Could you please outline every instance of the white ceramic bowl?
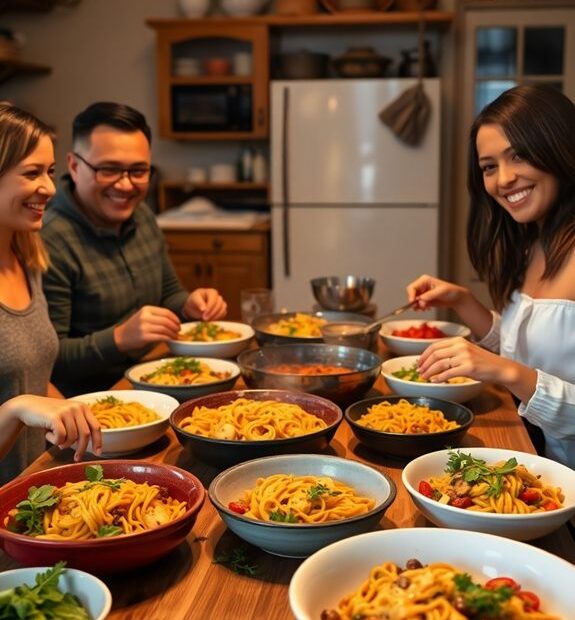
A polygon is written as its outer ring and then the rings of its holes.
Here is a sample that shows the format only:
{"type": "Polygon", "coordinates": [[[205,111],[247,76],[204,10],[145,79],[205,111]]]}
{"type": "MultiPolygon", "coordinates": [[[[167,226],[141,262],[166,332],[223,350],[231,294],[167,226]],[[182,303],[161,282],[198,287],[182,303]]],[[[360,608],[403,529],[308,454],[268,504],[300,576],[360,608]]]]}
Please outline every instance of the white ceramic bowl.
{"type": "Polygon", "coordinates": [[[230,361],[210,358],[197,358],[198,360],[207,364],[213,370],[217,372],[227,372],[231,373],[229,378],[203,384],[175,385],[152,384],[141,381],[141,377],[153,372],[171,358],[164,358],[132,366],[126,371],[125,376],[136,390],[147,390],[162,393],[174,397],[180,402],[207,394],[228,390],[232,388],[240,374],[238,365],[230,361]]]}
{"type": "MultiPolygon", "coordinates": [[[[105,583],[98,578],[86,572],[76,569],[66,568],[64,572],[59,578],[58,587],[63,592],[68,592],[76,596],[93,620],[104,620],[110,612],[112,601],[112,595],[105,583]]],[[[16,587],[25,584],[29,586],[35,586],[35,576],[46,571],[52,567],[30,567],[11,570],[0,573],[0,591],[16,587]]]]}
{"type": "MultiPolygon", "coordinates": [[[[210,342],[201,342],[178,340],[169,340],[168,343],[170,350],[174,355],[183,356],[211,357],[222,358],[232,358],[236,356],[249,345],[250,341],[254,335],[254,331],[251,326],[243,323],[223,321],[213,321],[213,323],[227,330],[235,332],[241,335],[235,339],[210,342]]],[[[181,333],[186,332],[195,327],[199,322],[182,323],[181,327],[181,333]]]]}
{"type": "Polygon", "coordinates": [[[468,401],[478,395],[483,390],[483,383],[480,381],[470,380],[464,383],[426,383],[409,381],[396,377],[392,373],[402,369],[412,367],[418,359],[417,355],[398,357],[387,360],[382,364],[381,372],[389,387],[395,394],[407,396],[423,396],[436,398],[460,403],[468,401]]]}
{"type": "Polygon", "coordinates": [[[424,323],[441,330],[445,333],[448,338],[457,336],[467,338],[471,333],[469,328],[463,325],[451,322],[436,320],[406,319],[408,320],[395,320],[386,322],[382,325],[379,333],[383,341],[390,351],[398,355],[413,355],[422,353],[430,344],[441,340],[444,338],[435,338],[431,339],[402,337],[392,335],[393,330],[404,330],[413,326],[419,327],[424,323]]]}
{"type": "MultiPolygon", "coordinates": [[[[73,399],[90,405],[100,400],[111,396],[125,402],[137,402],[152,410],[158,415],[160,419],[144,424],[127,427],[102,430],[102,457],[115,457],[138,451],[163,436],[169,425],[170,414],[179,406],[179,402],[171,396],[147,390],[109,390],[75,396],[73,399]]],[[[92,452],[91,442],[88,443],[88,451],[92,452]]]]}
{"type": "Polygon", "coordinates": [[[467,573],[481,583],[498,576],[508,576],[520,583],[523,589],[533,591],[540,597],[542,609],[565,620],[573,617],[573,585],[575,581],[575,566],[559,557],[527,544],[477,532],[430,528],[407,528],[373,532],[339,541],[319,551],[302,563],[292,577],[289,588],[289,599],[292,612],[297,620],[318,620],[325,609],[335,609],[342,598],[357,589],[368,578],[371,568],[388,560],[404,567],[408,559],[416,558],[424,564],[435,562],[447,562],[467,573]]]}
{"type": "Polygon", "coordinates": [[[560,487],[565,495],[564,507],[556,510],[524,515],[484,513],[462,509],[442,504],[419,493],[418,489],[419,481],[442,475],[448,459],[448,450],[433,452],[416,458],[405,467],[402,473],[402,480],[414,503],[423,515],[432,522],[441,527],[470,530],[503,536],[517,540],[529,540],[543,536],[557,529],[571,518],[575,513],[575,471],[554,461],[534,454],[502,449],[472,447],[460,449],[462,452],[484,460],[488,465],[514,457],[531,472],[541,477],[543,482],[550,485],[560,487]]]}
{"type": "Polygon", "coordinates": [[[396,490],[394,482],[382,473],[367,465],[354,461],[332,456],[295,454],[266,457],[245,462],[230,468],[219,474],[209,486],[208,494],[211,501],[230,530],[246,541],[270,553],[283,556],[302,558],[337,540],[375,529],[385,510],[395,498],[396,490]],[[315,524],[290,524],[258,521],[244,517],[230,510],[228,504],[241,498],[246,490],[254,487],[258,479],[278,473],[300,475],[329,476],[352,487],[360,494],[374,498],[376,503],[372,510],[362,515],[344,520],[315,524]]]}

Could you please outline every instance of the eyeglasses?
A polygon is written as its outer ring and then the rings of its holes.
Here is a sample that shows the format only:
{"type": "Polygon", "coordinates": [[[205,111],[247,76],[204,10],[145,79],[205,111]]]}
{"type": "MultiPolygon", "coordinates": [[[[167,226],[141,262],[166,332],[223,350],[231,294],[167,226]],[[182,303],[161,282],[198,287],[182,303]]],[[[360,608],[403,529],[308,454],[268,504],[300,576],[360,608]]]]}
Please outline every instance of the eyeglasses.
{"type": "Polygon", "coordinates": [[[152,167],[144,167],[126,168],[108,165],[102,166],[94,166],[77,153],[75,152],[72,154],[81,161],[93,171],[96,182],[103,184],[112,185],[116,183],[126,175],[127,175],[131,183],[136,185],[148,183],[150,179],[152,171],[152,167]]]}

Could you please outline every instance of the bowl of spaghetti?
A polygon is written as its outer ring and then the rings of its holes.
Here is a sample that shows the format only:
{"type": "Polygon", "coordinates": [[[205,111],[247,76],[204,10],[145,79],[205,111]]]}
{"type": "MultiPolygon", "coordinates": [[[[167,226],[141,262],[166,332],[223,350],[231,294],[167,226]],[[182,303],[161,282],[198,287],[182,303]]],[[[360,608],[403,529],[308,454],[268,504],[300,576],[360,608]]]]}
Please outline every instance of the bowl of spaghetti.
{"type": "Polygon", "coordinates": [[[187,401],[179,406],[170,416],[170,423],[182,445],[189,446],[196,457],[200,460],[221,468],[251,459],[278,454],[319,451],[327,447],[343,418],[342,410],[331,401],[314,395],[283,390],[238,390],[213,394],[187,401]]]}
{"type": "Polygon", "coordinates": [[[384,361],[381,367],[381,373],[389,387],[395,394],[406,396],[426,396],[459,403],[466,402],[479,395],[483,388],[483,382],[466,377],[455,377],[444,383],[433,383],[422,378],[417,371],[416,367],[418,356],[412,355],[393,358],[384,361]]]}
{"type": "Polygon", "coordinates": [[[338,540],[374,529],[395,497],[396,489],[393,481],[384,474],[365,464],[333,456],[296,454],[266,457],[249,461],[230,468],[219,474],[209,486],[208,496],[227,526],[238,536],[272,554],[290,557],[306,557],[323,547],[338,540]]]}
{"type": "Polygon", "coordinates": [[[252,388],[295,390],[322,396],[340,404],[348,404],[362,397],[373,385],[379,375],[381,360],[378,355],[364,349],[324,344],[300,344],[272,345],[257,349],[242,352],[237,361],[246,385],[252,388]]]}
{"type": "MultiPolygon", "coordinates": [[[[179,402],[171,396],[147,390],[109,390],[75,396],[73,399],[87,404],[100,423],[102,430],[102,457],[115,457],[135,452],[154,442],[164,435],[166,430],[169,426],[169,415],[179,406],[179,402]]],[[[88,446],[88,452],[92,451],[91,441],[88,446]]]]}
{"type": "Polygon", "coordinates": [[[229,389],[234,385],[240,373],[239,367],[231,361],[209,358],[181,357],[175,357],[150,361],[133,366],[126,371],[125,376],[136,390],[150,390],[168,395],[182,401],[202,395],[229,389]]]}
{"type": "Polygon", "coordinates": [[[328,311],[308,312],[298,311],[259,315],[251,322],[259,345],[276,344],[288,344],[319,343],[323,342],[321,328],[329,323],[336,322],[348,322],[368,324],[372,321],[368,316],[356,313],[335,311],[328,311]]]}
{"type": "Polygon", "coordinates": [[[443,450],[421,456],[409,463],[402,472],[402,480],[414,503],[426,518],[438,526],[489,533],[520,540],[530,540],[550,533],[568,521],[575,513],[575,471],[559,463],[537,455],[510,450],[474,447],[456,450],[443,450]]]}
{"type": "Polygon", "coordinates": [[[350,620],[357,618],[467,618],[501,620],[567,620],[573,617],[573,584],[575,580],[575,566],[557,556],[531,545],[483,533],[436,528],[406,528],[372,532],[339,541],[318,551],[299,566],[292,577],[289,588],[289,603],[296,620],[324,619],[335,620],[350,620]],[[477,599],[490,606],[477,609],[477,599]],[[508,590],[500,590],[503,584],[508,590]]]}
{"type": "Polygon", "coordinates": [[[105,462],[75,463],[19,477],[0,488],[0,543],[5,553],[22,564],[32,566],[46,566],[64,559],[68,566],[95,573],[113,573],[127,571],[152,562],[166,554],[182,542],[190,531],[206,495],[200,480],[185,470],[169,465],[139,461],[110,460],[105,462]]]}
{"type": "Polygon", "coordinates": [[[459,445],[474,419],[473,413],[466,407],[460,404],[430,397],[407,397],[391,395],[374,397],[356,402],[345,410],[344,416],[358,440],[373,451],[397,458],[412,458],[447,447],[459,445]]]}
{"type": "Polygon", "coordinates": [[[422,353],[430,344],[446,338],[459,337],[468,338],[471,332],[469,328],[458,323],[436,320],[406,319],[388,321],[382,324],[379,334],[387,348],[396,355],[414,355],[422,353]]]}
{"type": "Polygon", "coordinates": [[[207,322],[197,321],[182,324],[178,339],[168,340],[167,344],[174,355],[181,356],[190,356],[224,358],[234,358],[248,346],[254,335],[254,331],[251,326],[240,322],[219,321],[207,322]]]}

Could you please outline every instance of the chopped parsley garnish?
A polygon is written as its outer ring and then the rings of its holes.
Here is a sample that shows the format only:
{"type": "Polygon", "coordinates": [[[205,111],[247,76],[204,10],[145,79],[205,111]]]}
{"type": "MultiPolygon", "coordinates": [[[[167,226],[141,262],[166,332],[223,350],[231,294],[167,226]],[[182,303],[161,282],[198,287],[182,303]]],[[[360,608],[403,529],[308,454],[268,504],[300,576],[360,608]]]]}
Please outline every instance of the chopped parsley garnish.
{"type": "Polygon", "coordinates": [[[470,454],[464,454],[459,451],[450,451],[448,461],[445,470],[448,474],[459,475],[465,482],[472,483],[488,483],[487,496],[497,496],[503,491],[503,476],[512,472],[516,469],[518,464],[515,458],[508,459],[503,465],[497,466],[487,466],[484,460],[475,458],[470,454]]]}
{"type": "Polygon", "coordinates": [[[339,491],[332,491],[326,486],[320,483],[312,487],[307,491],[308,497],[311,501],[317,500],[323,495],[327,494],[331,496],[336,496],[342,493],[339,491]]]}
{"type": "Polygon", "coordinates": [[[123,529],[121,527],[113,525],[101,525],[97,532],[97,537],[110,537],[117,536],[123,533],[123,529]]]}
{"type": "Polygon", "coordinates": [[[96,402],[97,404],[114,406],[120,404],[121,404],[122,401],[111,395],[101,399],[98,399],[96,402]]]}
{"type": "Polygon", "coordinates": [[[269,517],[271,521],[290,523],[298,523],[297,516],[293,512],[285,513],[278,509],[269,513],[269,517]]]}
{"type": "Polygon", "coordinates": [[[465,608],[466,613],[469,613],[471,618],[479,620],[496,619],[501,618],[501,603],[510,599],[514,591],[511,587],[504,586],[496,589],[487,589],[478,584],[474,583],[469,574],[458,574],[453,578],[457,593],[460,597],[465,608]]]}
{"type": "Polygon", "coordinates": [[[213,561],[214,564],[220,564],[228,566],[234,573],[252,576],[256,575],[259,569],[258,565],[250,561],[247,552],[247,548],[244,546],[238,546],[228,552],[224,552],[216,556],[213,561]]]}

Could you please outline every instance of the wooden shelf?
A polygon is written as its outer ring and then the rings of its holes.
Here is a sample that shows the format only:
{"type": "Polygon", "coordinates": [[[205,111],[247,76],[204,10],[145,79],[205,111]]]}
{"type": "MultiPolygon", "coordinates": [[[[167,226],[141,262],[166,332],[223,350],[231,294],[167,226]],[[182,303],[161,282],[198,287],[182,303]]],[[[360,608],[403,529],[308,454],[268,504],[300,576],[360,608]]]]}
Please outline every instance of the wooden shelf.
{"type": "Polygon", "coordinates": [[[205,75],[193,76],[181,76],[173,75],[171,78],[171,83],[175,85],[218,85],[223,84],[227,85],[242,84],[251,84],[254,79],[250,76],[240,76],[229,74],[230,75],[212,76],[205,75]]]}
{"type": "MultiPolygon", "coordinates": [[[[263,24],[273,27],[305,27],[339,25],[366,26],[399,25],[403,24],[410,25],[417,24],[419,20],[419,12],[381,11],[365,11],[361,12],[342,12],[334,14],[322,13],[298,16],[288,16],[276,14],[268,14],[259,16],[241,17],[232,18],[224,16],[217,16],[200,19],[148,19],[147,24],[154,27],[162,26],[167,27],[171,26],[178,27],[187,25],[210,24],[232,25],[263,24]]],[[[454,13],[446,11],[427,11],[423,13],[426,24],[436,24],[440,26],[447,26],[454,20],[454,13]]]]}
{"type": "Polygon", "coordinates": [[[266,183],[243,182],[223,183],[209,183],[211,182],[198,183],[185,180],[170,180],[162,182],[162,186],[166,188],[184,189],[188,191],[194,190],[201,191],[258,191],[267,192],[270,184],[266,183]]]}
{"type": "Polygon", "coordinates": [[[52,69],[47,66],[19,60],[0,60],[0,82],[4,82],[10,78],[19,74],[45,74],[50,73],[52,69]]]}

